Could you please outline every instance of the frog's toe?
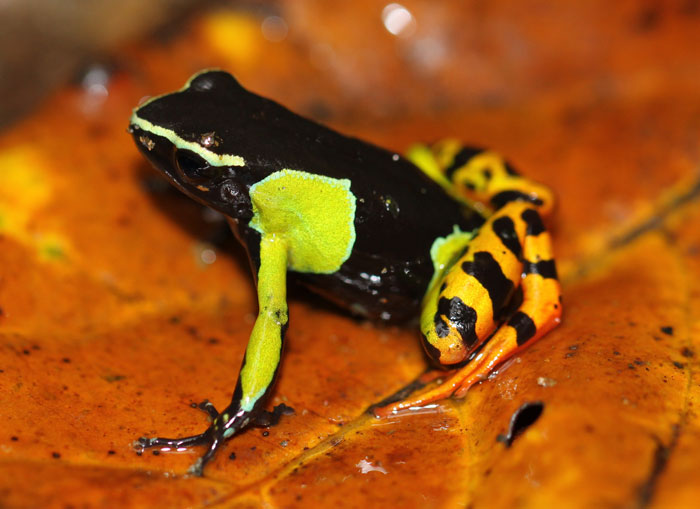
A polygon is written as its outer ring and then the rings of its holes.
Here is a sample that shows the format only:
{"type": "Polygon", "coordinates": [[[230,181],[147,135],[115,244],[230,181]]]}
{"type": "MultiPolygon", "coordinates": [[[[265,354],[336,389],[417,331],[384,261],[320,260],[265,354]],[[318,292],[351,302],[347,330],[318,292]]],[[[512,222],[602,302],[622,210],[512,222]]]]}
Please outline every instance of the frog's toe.
{"type": "Polygon", "coordinates": [[[271,427],[278,424],[282,416],[289,416],[295,414],[295,410],[282,402],[274,407],[272,412],[262,410],[253,417],[252,425],[258,427],[271,427]]]}
{"type": "Polygon", "coordinates": [[[151,438],[147,437],[141,437],[132,443],[132,447],[138,452],[143,451],[144,449],[156,447],[176,449],[190,447],[210,442],[210,431],[208,430],[201,434],[185,437],[175,439],[158,437],[151,438]]]}
{"type": "Polygon", "coordinates": [[[193,406],[205,412],[209,416],[212,421],[216,419],[220,414],[215,407],[209,400],[206,399],[198,404],[193,404],[193,406]]]}
{"type": "Polygon", "coordinates": [[[392,411],[395,405],[394,403],[383,406],[371,408],[371,412],[375,417],[379,419],[388,417],[396,412],[392,411]]]}
{"type": "Polygon", "coordinates": [[[452,373],[451,371],[435,370],[428,370],[413,381],[395,393],[369,408],[368,412],[372,413],[375,417],[382,418],[395,414],[400,410],[409,407],[404,404],[407,402],[413,402],[412,406],[419,406],[423,400],[421,395],[431,392],[430,388],[425,387],[431,385],[435,382],[440,383],[452,373]]]}
{"type": "Polygon", "coordinates": [[[202,445],[207,445],[207,450],[188,470],[186,474],[196,476],[202,476],[205,465],[212,460],[218,450],[223,444],[226,438],[224,431],[220,426],[218,427],[213,424],[203,433],[196,435],[176,439],[164,438],[155,438],[141,437],[132,444],[138,455],[144,450],[148,448],[158,447],[162,449],[179,451],[190,447],[202,445]]]}
{"type": "MultiPolygon", "coordinates": [[[[208,444],[212,442],[212,437],[216,432],[215,427],[210,426],[206,431],[200,434],[179,438],[145,437],[141,437],[132,443],[132,447],[139,453],[146,449],[156,447],[175,449],[186,448],[199,445],[208,444]]],[[[192,403],[191,407],[204,411],[209,417],[212,422],[216,421],[220,414],[215,407],[210,401],[206,399],[199,403],[192,403]]]]}
{"type": "Polygon", "coordinates": [[[415,410],[435,402],[448,398],[454,394],[458,387],[454,380],[453,376],[435,387],[420,391],[415,394],[412,394],[404,399],[382,406],[373,409],[374,415],[379,418],[383,418],[395,415],[404,410],[415,410]]]}
{"type": "MultiPolygon", "coordinates": [[[[147,448],[159,447],[163,450],[180,451],[191,447],[204,445],[207,447],[206,451],[188,470],[188,475],[201,476],[204,468],[214,457],[216,453],[224,444],[226,440],[253,423],[257,412],[253,413],[240,409],[240,405],[233,405],[226,408],[222,413],[218,412],[212,404],[206,400],[201,403],[192,405],[206,412],[213,419],[210,425],[202,434],[179,438],[155,438],[141,437],[132,444],[138,455],[147,448]]],[[[284,406],[280,412],[289,407],[284,406]]]]}

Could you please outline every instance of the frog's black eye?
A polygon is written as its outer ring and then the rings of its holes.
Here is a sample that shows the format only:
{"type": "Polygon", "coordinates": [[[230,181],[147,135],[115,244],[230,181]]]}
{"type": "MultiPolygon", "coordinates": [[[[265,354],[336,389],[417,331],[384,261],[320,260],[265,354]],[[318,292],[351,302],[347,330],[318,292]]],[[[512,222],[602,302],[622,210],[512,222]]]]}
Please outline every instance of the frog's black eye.
{"type": "Polygon", "coordinates": [[[190,88],[196,91],[200,91],[201,92],[210,90],[213,88],[214,84],[213,80],[209,73],[205,74],[202,74],[196,77],[190,84],[190,88]]]}
{"type": "Polygon", "coordinates": [[[208,179],[214,176],[219,171],[213,167],[201,157],[193,152],[185,149],[180,149],[176,151],[175,158],[179,171],[184,178],[188,180],[201,180],[208,179]]]}
{"type": "Polygon", "coordinates": [[[189,87],[193,90],[199,92],[204,92],[209,91],[215,88],[225,89],[236,86],[240,88],[240,86],[233,76],[226,72],[213,70],[213,71],[202,72],[193,78],[189,84],[189,87]]]}

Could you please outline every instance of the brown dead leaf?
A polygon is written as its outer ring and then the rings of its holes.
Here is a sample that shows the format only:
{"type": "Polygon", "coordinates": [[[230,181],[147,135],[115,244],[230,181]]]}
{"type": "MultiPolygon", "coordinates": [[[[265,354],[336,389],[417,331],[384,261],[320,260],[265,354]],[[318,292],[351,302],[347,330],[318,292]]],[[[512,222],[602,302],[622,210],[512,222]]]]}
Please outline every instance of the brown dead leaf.
{"type": "Polygon", "coordinates": [[[290,29],[285,42],[264,40],[258,17],[230,9],[202,15],[166,45],[138,45],[119,56],[128,70],[114,75],[102,103],[79,88],[66,89],[0,139],[0,500],[2,507],[194,506],[249,507],[377,506],[428,507],[692,507],[698,498],[700,307],[700,189],[698,172],[700,117],[697,14],[688,6],[577,2],[544,6],[494,2],[486,8],[454,2],[410,2],[417,24],[413,36],[395,38],[381,26],[381,4],[367,1],[350,3],[280,2],[279,8],[290,29]],[[552,224],[565,296],[564,323],[462,399],[382,421],[371,418],[364,410],[412,381],[426,366],[415,331],[361,323],[299,293],[293,294],[287,347],[272,404],[283,402],[297,411],[268,430],[253,428],[231,440],[198,480],[182,476],[200,451],[135,455],[131,443],[141,435],[188,435],[204,430],[206,417],[190,405],[207,398],[222,408],[230,398],[255,312],[254,290],[242,252],[222,231],[222,225],[188,199],[167,190],[138,155],[125,131],[130,110],[144,96],[177,88],[195,69],[219,66],[233,71],[246,86],[352,133],[395,148],[448,135],[501,150],[525,173],[553,186],[560,200],[552,224]],[[427,62],[417,53],[428,40],[446,52],[427,62]],[[512,416],[528,408],[510,431],[512,416]]]}

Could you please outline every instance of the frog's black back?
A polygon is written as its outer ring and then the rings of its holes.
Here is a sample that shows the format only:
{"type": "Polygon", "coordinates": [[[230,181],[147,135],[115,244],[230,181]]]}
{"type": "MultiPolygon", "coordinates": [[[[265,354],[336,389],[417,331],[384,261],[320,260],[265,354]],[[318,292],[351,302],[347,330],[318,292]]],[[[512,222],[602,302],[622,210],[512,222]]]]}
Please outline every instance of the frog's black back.
{"type": "MultiPolygon", "coordinates": [[[[158,124],[196,140],[204,133],[215,133],[220,143],[209,149],[218,154],[238,155],[244,159],[251,185],[277,170],[290,169],[350,180],[351,190],[357,198],[355,223],[356,239],[351,255],[338,272],[330,275],[299,274],[301,281],[317,291],[355,311],[375,318],[404,319],[415,315],[433,272],[429,251],[435,238],[450,234],[456,225],[463,231],[471,231],[484,222],[480,215],[452,199],[439,186],[412,163],[394,153],[351,137],[347,137],[296,114],[272,101],[248,92],[226,72],[213,71],[197,75],[183,91],[166,96],[144,107],[144,116],[156,119],[158,124]]],[[[257,232],[240,223],[239,236],[245,241],[252,257],[257,257],[257,232]]]]}

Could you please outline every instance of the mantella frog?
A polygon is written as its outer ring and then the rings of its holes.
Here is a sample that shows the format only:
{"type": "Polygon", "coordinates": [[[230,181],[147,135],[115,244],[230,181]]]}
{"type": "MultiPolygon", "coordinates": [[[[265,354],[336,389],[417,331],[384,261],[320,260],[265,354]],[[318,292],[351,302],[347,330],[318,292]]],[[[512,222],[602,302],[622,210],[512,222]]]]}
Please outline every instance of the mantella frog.
{"type": "Polygon", "coordinates": [[[505,360],[558,325],[561,313],[560,290],[548,235],[541,218],[552,211],[553,195],[547,188],[521,176],[495,152],[467,147],[452,139],[413,147],[406,157],[336,132],[293,113],[277,103],[246,91],[229,73],[209,69],[194,75],[181,90],[148,100],[133,111],[129,130],[142,154],[178,189],[225,215],[249,255],[257,288],[259,309],[230,405],[219,413],[209,404],[212,423],[202,434],[179,439],[141,438],[139,446],[181,448],[205,443],[209,448],[190,470],[198,475],[227,439],[253,423],[263,411],[281,361],[285,332],[289,324],[286,290],[288,272],[312,290],[359,315],[375,320],[407,321],[419,316],[423,343],[428,356],[437,364],[454,368],[442,384],[375,411],[379,416],[453,396],[459,397],[505,360]]]}

